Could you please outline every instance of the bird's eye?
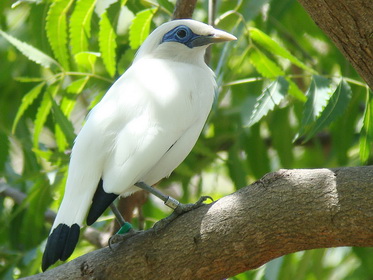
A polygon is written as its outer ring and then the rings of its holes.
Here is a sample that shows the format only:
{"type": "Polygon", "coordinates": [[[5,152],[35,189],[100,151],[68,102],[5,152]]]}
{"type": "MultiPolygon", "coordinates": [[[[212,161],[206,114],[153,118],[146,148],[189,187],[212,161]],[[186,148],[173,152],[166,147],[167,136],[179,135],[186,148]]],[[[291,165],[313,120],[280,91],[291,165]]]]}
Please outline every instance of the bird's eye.
{"type": "Polygon", "coordinates": [[[166,42],[175,42],[183,44],[187,46],[197,35],[193,33],[193,32],[188,26],[182,25],[180,25],[169,31],[164,35],[162,40],[161,43],[166,42]]]}
{"type": "Polygon", "coordinates": [[[176,35],[181,39],[185,38],[187,35],[187,31],[185,29],[181,29],[177,31],[176,35]]]}

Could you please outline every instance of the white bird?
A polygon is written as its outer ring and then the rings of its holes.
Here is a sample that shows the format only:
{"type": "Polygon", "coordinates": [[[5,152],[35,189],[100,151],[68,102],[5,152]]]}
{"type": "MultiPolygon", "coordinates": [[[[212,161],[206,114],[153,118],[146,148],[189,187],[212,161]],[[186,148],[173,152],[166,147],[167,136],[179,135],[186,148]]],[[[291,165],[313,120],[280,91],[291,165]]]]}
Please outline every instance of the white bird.
{"type": "Polygon", "coordinates": [[[169,175],[188,155],[198,139],[212,106],[216,84],[213,71],[204,63],[205,50],[212,43],[236,40],[233,35],[193,20],[174,20],[160,26],[151,33],[140,48],[131,66],[112,86],[103,98],[91,111],[85,124],[76,139],[72,151],[64,197],[50,233],[43,257],[42,266],[43,272],[58,260],[65,260],[72,254],[78,241],[80,229],[86,216],[88,225],[92,224],[118,196],[126,196],[141,189],[137,188],[139,181],[151,186],[169,175]]]}

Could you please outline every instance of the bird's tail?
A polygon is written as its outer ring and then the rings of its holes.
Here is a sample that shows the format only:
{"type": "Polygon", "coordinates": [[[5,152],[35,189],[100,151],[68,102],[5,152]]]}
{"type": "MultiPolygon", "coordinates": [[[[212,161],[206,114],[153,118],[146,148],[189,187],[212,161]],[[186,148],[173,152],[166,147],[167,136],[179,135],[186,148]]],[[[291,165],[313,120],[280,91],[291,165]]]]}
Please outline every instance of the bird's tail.
{"type": "Polygon", "coordinates": [[[90,225],[94,223],[97,219],[105,210],[119,195],[112,193],[106,193],[103,188],[103,181],[100,179],[96,190],[94,194],[90,190],[94,190],[94,188],[86,188],[85,192],[80,191],[76,188],[66,188],[66,192],[49,236],[47,242],[42,261],[42,270],[44,271],[50,266],[59,260],[64,261],[70,257],[75,248],[79,238],[80,228],[87,215],[87,224],[90,225]]]}
{"type": "Polygon", "coordinates": [[[74,250],[78,241],[79,237],[80,230],[80,226],[76,223],[70,226],[61,223],[55,228],[54,228],[49,236],[43,256],[42,263],[42,270],[44,271],[50,266],[59,260],[65,261],[69,257],[70,257],[74,250]]]}
{"type": "Polygon", "coordinates": [[[65,195],[58,212],[46,244],[42,260],[42,270],[45,271],[50,266],[59,260],[64,261],[70,257],[74,250],[79,239],[80,228],[87,213],[90,205],[92,201],[92,197],[88,195],[77,194],[65,193],[65,195]]]}

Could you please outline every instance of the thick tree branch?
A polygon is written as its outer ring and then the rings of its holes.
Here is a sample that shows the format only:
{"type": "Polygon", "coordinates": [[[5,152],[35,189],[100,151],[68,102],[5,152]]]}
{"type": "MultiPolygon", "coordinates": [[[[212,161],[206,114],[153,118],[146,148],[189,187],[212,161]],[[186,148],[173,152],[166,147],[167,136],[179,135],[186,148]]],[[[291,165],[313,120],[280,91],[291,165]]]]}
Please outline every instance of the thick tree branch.
{"type": "Polygon", "coordinates": [[[108,247],[87,254],[47,272],[26,279],[181,279],[222,279],[259,266],[277,257],[301,250],[342,246],[373,246],[373,166],[349,168],[302,170],[282,170],[268,174],[253,184],[215,202],[181,216],[160,232],[149,230],[115,246],[112,252],[108,247]]]}
{"type": "Polygon", "coordinates": [[[373,90],[373,1],[369,0],[298,0],[310,15],[319,27],[331,38],[342,53],[346,57],[361,76],[373,90]]]}

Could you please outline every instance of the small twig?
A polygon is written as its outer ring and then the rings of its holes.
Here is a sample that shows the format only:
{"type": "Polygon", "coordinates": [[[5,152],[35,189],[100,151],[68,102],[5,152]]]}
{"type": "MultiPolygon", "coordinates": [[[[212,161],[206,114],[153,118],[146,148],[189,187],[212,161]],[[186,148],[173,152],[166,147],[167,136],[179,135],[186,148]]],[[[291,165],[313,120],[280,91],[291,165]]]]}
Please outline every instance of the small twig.
{"type": "Polygon", "coordinates": [[[212,26],[215,26],[216,7],[216,0],[209,0],[208,3],[208,24],[212,26]]]}
{"type": "MultiPolygon", "coordinates": [[[[212,26],[215,26],[215,22],[216,4],[216,0],[209,0],[208,3],[208,24],[212,26]]],[[[207,48],[205,56],[205,61],[208,66],[210,64],[211,56],[211,46],[207,48]]]]}

